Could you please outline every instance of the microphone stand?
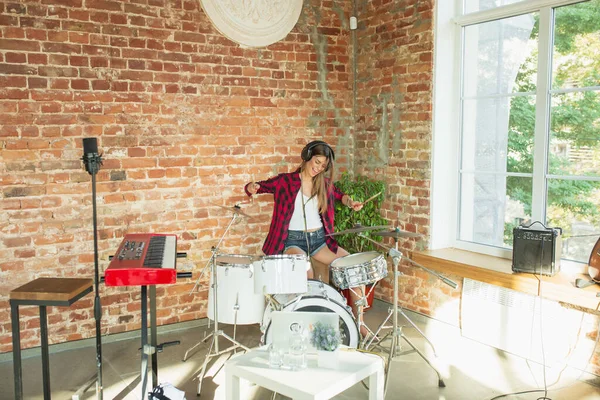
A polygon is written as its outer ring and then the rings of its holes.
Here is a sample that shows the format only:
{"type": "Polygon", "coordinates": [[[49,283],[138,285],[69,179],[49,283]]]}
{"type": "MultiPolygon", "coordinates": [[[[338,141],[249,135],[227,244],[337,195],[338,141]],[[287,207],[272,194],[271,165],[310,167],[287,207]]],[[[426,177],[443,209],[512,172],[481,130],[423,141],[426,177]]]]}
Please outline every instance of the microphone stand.
{"type": "Polygon", "coordinates": [[[398,313],[400,313],[406,320],[429,344],[433,350],[434,356],[437,356],[435,348],[433,344],[417,326],[406,314],[398,304],[398,277],[402,274],[398,272],[398,266],[401,260],[406,260],[416,266],[437,277],[450,286],[455,289],[458,285],[454,282],[438,273],[427,268],[403,255],[398,249],[398,240],[394,236],[395,248],[391,248],[383,245],[362,234],[358,234],[362,237],[388,250],[388,254],[392,260],[394,271],[394,280],[393,293],[394,299],[393,306],[389,311],[388,315],[385,319],[379,326],[371,340],[365,346],[366,351],[383,328],[393,328],[385,337],[378,341],[380,343],[391,334],[391,342],[389,350],[389,354],[385,371],[386,375],[385,386],[387,387],[391,362],[400,349],[401,345],[400,339],[404,339],[413,349],[436,373],[438,377],[438,387],[446,387],[440,373],[427,358],[402,332],[402,327],[398,323],[398,313]],[[393,315],[393,326],[385,326],[385,325],[393,315]]]}
{"type": "Polygon", "coordinates": [[[96,325],[96,354],[97,374],[96,391],[98,400],[103,400],[102,365],[101,318],[101,307],[99,291],[99,280],[98,247],[97,222],[96,187],[96,175],[102,164],[102,158],[97,152],[97,145],[96,138],[87,138],[83,140],[84,153],[81,159],[84,163],[85,168],[92,178],[92,194],[93,216],[94,252],[94,267],[95,265],[94,278],[95,295],[94,302],[94,313],[96,325]]]}

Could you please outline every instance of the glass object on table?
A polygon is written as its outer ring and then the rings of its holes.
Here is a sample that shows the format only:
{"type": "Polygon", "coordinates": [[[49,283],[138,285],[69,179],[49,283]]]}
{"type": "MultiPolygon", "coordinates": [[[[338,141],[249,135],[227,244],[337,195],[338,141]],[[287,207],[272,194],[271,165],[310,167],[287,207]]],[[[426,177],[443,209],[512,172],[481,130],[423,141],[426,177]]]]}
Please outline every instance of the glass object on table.
{"type": "Polygon", "coordinates": [[[275,343],[270,343],[268,351],[268,355],[269,367],[274,369],[278,369],[282,367],[284,355],[283,349],[275,343]]]}
{"type": "Polygon", "coordinates": [[[306,355],[307,351],[307,341],[304,335],[304,329],[301,323],[296,323],[291,326],[291,335],[289,341],[289,367],[293,370],[301,370],[307,368],[307,359],[306,355]]]}

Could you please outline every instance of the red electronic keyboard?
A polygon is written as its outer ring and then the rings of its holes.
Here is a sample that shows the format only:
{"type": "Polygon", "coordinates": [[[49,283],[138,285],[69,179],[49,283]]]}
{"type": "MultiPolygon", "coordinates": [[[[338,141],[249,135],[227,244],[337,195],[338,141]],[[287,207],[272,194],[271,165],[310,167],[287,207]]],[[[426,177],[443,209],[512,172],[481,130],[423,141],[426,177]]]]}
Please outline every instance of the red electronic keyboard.
{"type": "Polygon", "coordinates": [[[126,234],[105,272],[105,282],[107,286],[137,286],[163,284],[175,284],[177,277],[176,269],[177,247],[177,236],[173,234],[126,234]]]}
{"type": "MultiPolygon", "coordinates": [[[[107,286],[140,286],[141,290],[141,351],[141,363],[142,399],[147,395],[146,389],[148,378],[148,355],[151,354],[152,380],[152,389],[158,385],[158,360],[157,355],[165,346],[179,344],[179,340],[158,345],[157,340],[156,297],[156,284],[175,284],[177,277],[176,269],[177,247],[177,237],[173,234],[126,234],[117,251],[106,270],[104,279],[107,286]],[[151,327],[150,344],[148,344],[147,300],[148,296],[148,287],[150,294],[150,315],[151,327]]],[[[183,272],[181,277],[191,276],[191,272],[183,272]]],[[[185,257],[184,253],[180,254],[185,257]]]]}

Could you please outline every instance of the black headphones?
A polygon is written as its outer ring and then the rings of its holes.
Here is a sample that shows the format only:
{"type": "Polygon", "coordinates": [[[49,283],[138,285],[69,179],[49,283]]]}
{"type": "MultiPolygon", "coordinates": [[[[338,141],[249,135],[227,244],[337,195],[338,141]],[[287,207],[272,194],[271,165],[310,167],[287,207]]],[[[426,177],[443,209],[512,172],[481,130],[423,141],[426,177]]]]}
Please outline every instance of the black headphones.
{"type": "MultiPolygon", "coordinates": [[[[328,158],[335,160],[335,154],[332,148],[326,142],[317,140],[318,141],[313,141],[307,144],[304,148],[301,153],[301,157],[303,161],[309,161],[313,156],[313,149],[318,146],[323,146],[326,148],[325,155],[328,158]]],[[[327,170],[329,168],[329,162],[327,170]]]]}

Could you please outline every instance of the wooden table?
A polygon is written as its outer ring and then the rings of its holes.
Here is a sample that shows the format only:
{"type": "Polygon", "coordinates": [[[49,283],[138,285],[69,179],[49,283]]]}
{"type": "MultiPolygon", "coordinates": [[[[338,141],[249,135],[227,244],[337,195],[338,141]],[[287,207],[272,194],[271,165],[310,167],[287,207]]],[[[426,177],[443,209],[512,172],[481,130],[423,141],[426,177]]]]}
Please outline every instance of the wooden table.
{"type": "Polygon", "coordinates": [[[44,400],[50,400],[50,379],[48,345],[47,314],[46,306],[69,306],[92,291],[93,279],[61,278],[38,278],[11,291],[9,296],[10,300],[12,333],[15,399],[19,400],[23,399],[23,387],[21,361],[19,312],[19,306],[26,305],[38,305],[40,312],[40,329],[43,383],[44,400]]]}

